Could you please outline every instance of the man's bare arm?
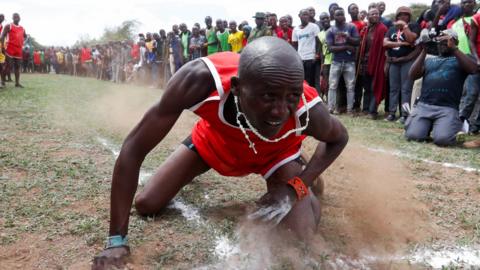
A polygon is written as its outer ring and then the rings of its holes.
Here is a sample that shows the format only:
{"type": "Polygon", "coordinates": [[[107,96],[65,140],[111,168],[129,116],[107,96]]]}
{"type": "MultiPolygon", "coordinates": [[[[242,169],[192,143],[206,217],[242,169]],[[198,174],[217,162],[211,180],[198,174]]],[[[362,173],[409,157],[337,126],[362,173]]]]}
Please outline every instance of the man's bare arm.
{"type": "MultiPolygon", "coordinates": [[[[6,44],[4,43],[6,35],[10,32],[10,24],[9,24],[4,27],[2,33],[1,31],[0,40],[0,44],[6,44]]],[[[2,50],[4,54],[4,46],[2,46],[2,50]]]]}
{"type": "Polygon", "coordinates": [[[348,142],[348,133],[345,127],[339,122],[337,118],[331,116],[324,104],[318,104],[309,110],[310,114],[310,118],[309,125],[304,132],[305,135],[311,136],[323,143],[319,143],[314,153],[306,167],[299,177],[302,179],[307,186],[311,186],[314,180],[327,169],[340,154],[348,142]]]}
{"type": "Polygon", "coordinates": [[[409,75],[410,79],[415,80],[416,80],[422,77],[424,73],[424,62],[427,54],[426,49],[424,46],[425,45],[418,45],[423,47],[421,53],[412,65],[409,71],[409,75]]]}
{"type": "Polygon", "coordinates": [[[191,107],[205,99],[214,87],[214,81],[208,69],[201,59],[187,64],[172,77],[160,101],[148,110],[138,125],[132,130],[123,143],[121,151],[114,168],[112,183],[111,198],[111,217],[109,234],[126,236],[128,229],[129,215],[135,192],[137,188],[140,167],[146,155],[165,137],[177,120],[183,110],[191,107]]]}

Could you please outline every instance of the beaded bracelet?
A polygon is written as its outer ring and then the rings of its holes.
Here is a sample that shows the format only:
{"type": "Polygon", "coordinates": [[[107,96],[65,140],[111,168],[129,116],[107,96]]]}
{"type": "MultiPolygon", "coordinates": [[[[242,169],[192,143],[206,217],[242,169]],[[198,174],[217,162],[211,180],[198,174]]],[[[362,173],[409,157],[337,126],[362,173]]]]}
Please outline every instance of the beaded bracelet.
{"type": "Polygon", "coordinates": [[[119,247],[124,246],[128,246],[128,240],[127,236],[123,237],[120,235],[113,235],[115,236],[110,236],[107,238],[106,245],[105,249],[107,249],[119,247]]]}
{"type": "Polygon", "coordinates": [[[301,200],[307,196],[308,196],[309,192],[307,187],[304,183],[301,178],[297,177],[293,177],[295,178],[290,179],[287,183],[294,188],[297,195],[298,200],[301,200]]]}

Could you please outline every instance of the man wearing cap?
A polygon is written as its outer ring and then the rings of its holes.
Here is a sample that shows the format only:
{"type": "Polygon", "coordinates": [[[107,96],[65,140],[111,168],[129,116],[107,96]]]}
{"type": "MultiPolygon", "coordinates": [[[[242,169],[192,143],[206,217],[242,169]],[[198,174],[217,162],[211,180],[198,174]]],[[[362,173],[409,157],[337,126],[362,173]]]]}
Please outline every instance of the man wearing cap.
{"type": "Polygon", "coordinates": [[[248,38],[248,42],[251,42],[256,39],[263,36],[272,36],[272,33],[265,23],[265,19],[266,17],[265,13],[261,12],[256,12],[255,16],[252,17],[255,18],[255,22],[257,26],[253,28],[248,38]]]}
{"type": "MultiPolygon", "coordinates": [[[[441,32],[440,36],[436,39],[439,55],[426,58],[427,52],[424,43],[421,44],[422,50],[420,56],[416,59],[409,72],[409,76],[414,80],[423,77],[422,88],[418,104],[414,108],[411,113],[406,122],[405,129],[405,135],[408,140],[424,141],[428,139],[431,132],[434,143],[440,146],[447,146],[456,144],[456,135],[461,129],[462,123],[459,117],[459,113],[458,109],[463,90],[463,85],[468,75],[477,72],[477,67],[476,62],[473,57],[466,55],[457,48],[458,42],[458,37],[456,32],[450,29],[441,32]]],[[[423,37],[429,34],[422,31],[420,39],[424,42],[428,41],[428,37],[423,37]]]]}

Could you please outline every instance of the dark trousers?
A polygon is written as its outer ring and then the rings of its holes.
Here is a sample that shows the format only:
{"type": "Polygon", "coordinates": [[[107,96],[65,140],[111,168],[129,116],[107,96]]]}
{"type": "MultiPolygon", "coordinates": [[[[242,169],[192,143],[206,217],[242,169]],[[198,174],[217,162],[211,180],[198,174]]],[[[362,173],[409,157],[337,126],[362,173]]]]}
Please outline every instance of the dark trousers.
{"type": "Polygon", "coordinates": [[[304,74],[304,78],[305,80],[310,86],[315,87],[315,69],[316,63],[315,65],[315,60],[311,59],[313,60],[303,60],[304,74]]]}

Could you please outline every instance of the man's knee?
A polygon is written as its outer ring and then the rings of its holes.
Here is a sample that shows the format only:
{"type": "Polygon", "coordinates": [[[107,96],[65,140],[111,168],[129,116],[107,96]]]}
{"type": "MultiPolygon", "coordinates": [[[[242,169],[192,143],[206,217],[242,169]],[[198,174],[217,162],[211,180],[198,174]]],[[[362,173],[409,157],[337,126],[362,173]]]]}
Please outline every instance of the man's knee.
{"type": "Polygon", "coordinates": [[[439,146],[451,146],[455,144],[456,143],[456,139],[455,134],[440,134],[433,137],[433,143],[439,146]]]}
{"type": "Polygon", "coordinates": [[[428,134],[427,133],[426,135],[424,131],[419,129],[414,126],[408,126],[405,131],[405,136],[407,140],[420,141],[425,141],[427,138],[428,134]]]}
{"type": "Polygon", "coordinates": [[[298,238],[304,240],[308,240],[316,230],[318,224],[320,220],[321,212],[320,203],[316,197],[312,193],[312,195],[296,203],[294,207],[286,217],[282,223],[296,234],[298,238]]]}
{"type": "Polygon", "coordinates": [[[139,215],[146,216],[156,214],[159,210],[157,206],[153,204],[153,202],[146,196],[141,191],[135,198],[135,208],[137,211],[139,215]]]}

